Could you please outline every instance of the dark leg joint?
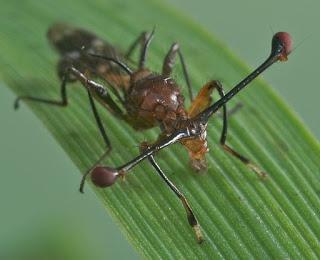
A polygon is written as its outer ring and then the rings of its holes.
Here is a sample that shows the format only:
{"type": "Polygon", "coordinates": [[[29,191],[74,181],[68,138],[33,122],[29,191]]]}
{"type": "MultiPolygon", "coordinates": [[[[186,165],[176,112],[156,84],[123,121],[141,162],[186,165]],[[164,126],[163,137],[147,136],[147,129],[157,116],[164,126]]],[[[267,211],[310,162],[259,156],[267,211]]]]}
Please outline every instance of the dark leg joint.
{"type": "Polygon", "coordinates": [[[190,225],[194,231],[196,236],[197,242],[200,244],[204,242],[204,239],[201,230],[200,226],[193,212],[192,211],[190,206],[187,201],[185,197],[181,194],[180,199],[185,209],[187,214],[187,218],[190,225]]]}
{"type": "Polygon", "coordinates": [[[226,144],[222,144],[223,149],[240,160],[249,168],[256,173],[256,174],[260,179],[265,180],[267,176],[267,174],[263,171],[256,165],[248,159],[237,152],[227,145],[226,144]]]}

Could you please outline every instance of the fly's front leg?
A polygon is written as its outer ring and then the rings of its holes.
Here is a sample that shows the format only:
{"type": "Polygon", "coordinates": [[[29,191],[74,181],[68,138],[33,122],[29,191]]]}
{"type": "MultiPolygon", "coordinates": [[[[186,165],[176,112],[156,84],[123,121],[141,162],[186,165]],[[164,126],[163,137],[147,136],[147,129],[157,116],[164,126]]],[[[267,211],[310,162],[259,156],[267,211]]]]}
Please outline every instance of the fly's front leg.
{"type": "MultiPolygon", "coordinates": [[[[179,191],[179,190],[175,185],[165,174],[157,163],[154,158],[154,154],[147,157],[149,161],[153,167],[168,186],[171,190],[180,200],[186,212],[188,222],[190,226],[191,226],[195,233],[198,243],[202,243],[204,241],[200,226],[196,217],[194,214],[192,209],[189,203],[183,193],[179,191]]],[[[146,142],[143,142],[140,147],[141,151],[142,152],[143,152],[150,147],[149,146],[146,142]]]]}
{"type": "MultiPolygon", "coordinates": [[[[86,75],[74,67],[70,67],[67,72],[73,75],[87,90],[88,91],[101,101],[112,114],[117,117],[122,118],[124,117],[122,110],[120,108],[114,100],[113,100],[104,86],[94,81],[89,79],[86,75]]],[[[90,101],[90,97],[89,95],[89,99],[90,101]]],[[[94,111],[93,107],[92,110],[94,111]]]]}
{"type": "MultiPolygon", "coordinates": [[[[257,176],[263,179],[268,175],[255,164],[250,160],[242,155],[226,144],[227,134],[228,123],[227,120],[228,117],[226,105],[223,105],[222,110],[223,122],[223,126],[221,135],[220,139],[220,143],[225,151],[239,159],[241,161],[249,168],[257,174],[257,176]]],[[[212,84],[214,85],[218,92],[220,96],[221,97],[225,96],[223,88],[220,82],[218,81],[213,81],[212,84]]]]}
{"type": "Polygon", "coordinates": [[[106,149],[105,151],[99,158],[84,174],[81,180],[80,188],[79,190],[82,194],[83,192],[84,183],[86,178],[86,177],[91,171],[94,168],[102,161],[104,160],[107,155],[111,152],[112,148],[111,142],[110,141],[106,133],[102,122],[95,105],[94,100],[89,90],[87,91],[91,107],[98,126],[98,128],[101,134],[106,145],[106,149]]]}
{"type": "Polygon", "coordinates": [[[95,96],[100,97],[104,97],[104,101],[107,103],[109,111],[117,115],[121,115],[122,116],[120,108],[116,104],[111,98],[108,94],[105,88],[101,85],[92,80],[88,79],[85,75],[74,67],[71,67],[67,69],[66,75],[71,75],[83,85],[86,89],[88,94],[90,106],[97,124],[100,133],[106,146],[106,150],[98,160],[84,175],[85,177],[89,171],[106,157],[112,150],[112,146],[107,134],[97,109],[93,98],[91,92],[95,94],[95,96]]]}
{"type": "Polygon", "coordinates": [[[165,76],[170,77],[172,73],[173,68],[175,64],[177,53],[179,56],[181,65],[182,65],[183,72],[186,83],[188,88],[189,96],[191,103],[193,100],[193,93],[187,69],[183,56],[180,50],[180,47],[178,43],[173,43],[164,60],[163,65],[162,74],[165,76]]]}
{"type": "MultiPolygon", "coordinates": [[[[188,114],[190,118],[192,118],[196,116],[207,108],[209,107],[212,102],[212,94],[215,88],[217,88],[217,84],[222,84],[218,83],[214,83],[219,81],[211,81],[204,85],[201,89],[198,94],[192,102],[190,107],[188,110],[188,114]]],[[[233,108],[227,111],[227,116],[230,116],[234,114],[243,107],[242,103],[237,103],[233,108]]],[[[223,113],[219,110],[220,111],[217,111],[215,115],[222,118],[224,117],[223,113]]]]}

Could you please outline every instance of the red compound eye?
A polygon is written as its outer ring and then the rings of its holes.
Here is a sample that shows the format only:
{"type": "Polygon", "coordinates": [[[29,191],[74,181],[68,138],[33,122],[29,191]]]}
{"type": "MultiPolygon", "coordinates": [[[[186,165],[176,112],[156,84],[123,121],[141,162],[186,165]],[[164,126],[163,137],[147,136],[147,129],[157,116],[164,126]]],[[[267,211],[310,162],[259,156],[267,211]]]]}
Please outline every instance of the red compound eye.
{"type": "Polygon", "coordinates": [[[103,167],[99,166],[95,168],[94,168],[91,173],[91,179],[94,184],[99,187],[106,187],[110,186],[115,183],[119,175],[118,171],[116,169],[108,167],[103,167]]]}
{"type": "Polygon", "coordinates": [[[277,41],[277,42],[281,43],[281,44],[284,48],[282,53],[279,59],[281,61],[285,61],[287,60],[287,56],[292,52],[293,48],[293,43],[292,38],[289,33],[285,32],[277,32],[273,37],[273,41],[277,41]]]}

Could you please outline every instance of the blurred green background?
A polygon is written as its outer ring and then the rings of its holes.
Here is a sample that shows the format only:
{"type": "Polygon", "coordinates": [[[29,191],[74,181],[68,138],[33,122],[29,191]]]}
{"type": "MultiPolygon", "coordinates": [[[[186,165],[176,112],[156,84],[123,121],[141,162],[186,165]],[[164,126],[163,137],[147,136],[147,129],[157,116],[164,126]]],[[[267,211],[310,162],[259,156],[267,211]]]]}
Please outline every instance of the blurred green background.
{"type": "MultiPolygon", "coordinates": [[[[0,83],[1,91],[0,99],[1,105],[0,116],[2,120],[0,138],[1,172],[0,203],[1,207],[0,238],[0,259],[16,259],[22,257],[32,259],[111,259],[115,258],[130,259],[140,258],[126,241],[93,193],[88,189],[85,195],[81,195],[77,192],[80,178],[78,171],[47,131],[30,111],[24,106],[17,112],[13,111],[14,95],[0,83]]],[[[230,49],[249,65],[253,67],[263,59],[268,51],[261,53],[261,46],[265,46],[265,41],[269,41],[274,31],[284,30],[291,32],[297,47],[286,66],[277,67],[265,73],[264,77],[299,115],[316,136],[320,136],[318,109],[318,97],[320,92],[317,85],[319,69],[318,63],[320,54],[316,47],[320,45],[320,37],[318,30],[319,19],[318,12],[320,5],[319,1],[255,1],[251,0],[241,1],[220,1],[204,0],[200,1],[184,0],[166,0],[172,7],[191,17],[227,44],[230,49]]],[[[171,43],[156,37],[155,40],[162,40],[167,47],[171,43]]],[[[140,30],[150,29],[154,25],[147,25],[140,30]]],[[[209,79],[203,79],[204,83],[209,79]]]]}

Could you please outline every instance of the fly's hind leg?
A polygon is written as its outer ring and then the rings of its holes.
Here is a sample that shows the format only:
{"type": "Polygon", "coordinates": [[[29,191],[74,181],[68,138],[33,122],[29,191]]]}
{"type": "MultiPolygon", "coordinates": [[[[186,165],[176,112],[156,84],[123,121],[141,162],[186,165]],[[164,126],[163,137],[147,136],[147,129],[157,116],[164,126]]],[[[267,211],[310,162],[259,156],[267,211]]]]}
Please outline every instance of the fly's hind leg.
{"type": "Polygon", "coordinates": [[[68,106],[68,101],[66,87],[68,82],[71,82],[77,80],[86,88],[88,94],[90,105],[92,111],[100,133],[106,146],[106,150],[98,160],[83,176],[81,183],[80,191],[83,192],[83,189],[85,178],[90,170],[103,160],[112,150],[112,146],[104,127],[96,107],[95,102],[92,96],[92,93],[99,97],[103,99],[109,111],[116,116],[123,118],[123,112],[108,94],[106,89],[101,85],[92,80],[88,79],[84,74],[75,68],[76,67],[71,66],[64,71],[66,71],[61,77],[62,80],[60,90],[61,100],[54,100],[29,96],[21,96],[16,99],[14,103],[15,110],[19,107],[19,102],[23,100],[41,103],[48,105],[52,105],[62,107],[68,106]]]}
{"type": "Polygon", "coordinates": [[[14,108],[16,111],[19,107],[20,103],[20,101],[24,100],[29,101],[42,103],[44,104],[57,106],[64,107],[68,105],[68,101],[66,87],[68,80],[67,76],[64,76],[63,78],[62,76],[62,80],[61,84],[60,89],[61,100],[54,100],[36,97],[30,96],[20,96],[15,99],[14,104],[14,108]]]}
{"type": "MultiPolygon", "coordinates": [[[[223,123],[222,134],[221,132],[220,143],[221,145],[225,151],[239,159],[241,161],[249,168],[256,173],[258,177],[262,179],[266,178],[267,174],[262,170],[255,164],[250,160],[247,158],[243,156],[228,145],[226,144],[228,123],[226,118],[228,118],[226,105],[225,104],[222,108],[223,123]]],[[[212,81],[211,83],[217,90],[221,98],[225,95],[224,92],[223,88],[220,82],[218,81],[212,81]]]]}
{"type": "Polygon", "coordinates": [[[102,136],[107,148],[106,150],[100,157],[86,172],[83,176],[81,180],[79,191],[82,193],[84,192],[84,188],[85,180],[87,176],[91,171],[94,168],[111,152],[112,146],[110,141],[106,133],[104,126],[100,117],[93,98],[92,93],[96,96],[104,101],[107,106],[109,111],[116,116],[120,118],[124,118],[124,115],[122,111],[119,107],[113,100],[107,92],[107,90],[100,84],[94,81],[89,79],[82,73],[78,70],[71,66],[70,72],[74,76],[82,83],[82,85],[86,87],[89,99],[90,105],[96,121],[99,130],[102,136]]]}
{"type": "Polygon", "coordinates": [[[67,69],[65,74],[61,77],[62,81],[60,89],[61,100],[54,100],[36,97],[30,96],[23,96],[17,97],[14,103],[14,107],[17,109],[19,106],[19,101],[23,100],[41,103],[48,105],[52,105],[57,106],[64,107],[68,105],[68,100],[66,88],[68,82],[76,80],[80,81],[83,86],[85,87],[88,92],[90,104],[92,110],[100,132],[105,143],[107,147],[111,147],[111,144],[107,135],[104,128],[99,115],[95,106],[94,101],[91,95],[91,91],[99,96],[103,96],[108,106],[110,112],[118,116],[123,116],[121,109],[117,105],[111,98],[103,86],[89,79],[81,72],[74,67],[71,67],[67,69]],[[72,76],[75,79],[71,79],[72,76]]]}

